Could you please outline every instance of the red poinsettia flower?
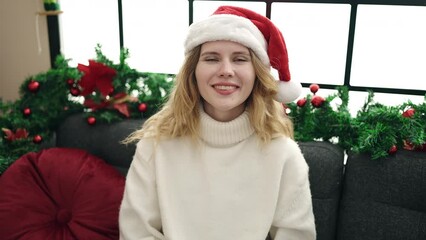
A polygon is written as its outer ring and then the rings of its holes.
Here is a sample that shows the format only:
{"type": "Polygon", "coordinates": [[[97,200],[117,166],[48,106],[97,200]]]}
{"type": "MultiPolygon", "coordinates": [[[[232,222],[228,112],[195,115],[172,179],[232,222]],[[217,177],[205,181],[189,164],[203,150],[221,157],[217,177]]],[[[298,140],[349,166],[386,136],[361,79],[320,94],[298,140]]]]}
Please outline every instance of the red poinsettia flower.
{"type": "Polygon", "coordinates": [[[133,102],[137,101],[137,98],[130,96],[125,93],[117,93],[117,94],[113,96],[107,100],[106,99],[100,102],[95,102],[94,100],[90,99],[85,99],[84,104],[87,107],[95,111],[99,109],[109,108],[113,108],[115,109],[127,117],[130,117],[130,113],[128,107],[127,102],[133,102]]]}
{"type": "Polygon", "coordinates": [[[82,89],[81,95],[84,96],[90,94],[97,89],[98,89],[103,96],[107,96],[114,90],[112,82],[114,77],[116,76],[116,70],[107,66],[104,64],[91,60],[89,60],[89,65],[87,66],[82,64],[78,64],[78,70],[84,73],[79,83],[82,89]]]}
{"type": "Polygon", "coordinates": [[[119,93],[115,95],[112,100],[113,108],[115,109],[127,117],[131,116],[128,108],[127,102],[136,102],[138,98],[130,96],[125,93],[119,93]]]}
{"type": "Polygon", "coordinates": [[[404,149],[408,150],[417,151],[421,151],[426,152],[426,142],[422,144],[418,145],[415,145],[409,141],[404,140],[403,143],[404,141],[404,149]]]}
{"type": "Polygon", "coordinates": [[[6,139],[10,141],[14,141],[18,139],[28,138],[29,134],[26,129],[18,128],[14,133],[12,130],[4,128],[2,128],[2,130],[5,134],[6,135],[5,138],[6,139]]]}

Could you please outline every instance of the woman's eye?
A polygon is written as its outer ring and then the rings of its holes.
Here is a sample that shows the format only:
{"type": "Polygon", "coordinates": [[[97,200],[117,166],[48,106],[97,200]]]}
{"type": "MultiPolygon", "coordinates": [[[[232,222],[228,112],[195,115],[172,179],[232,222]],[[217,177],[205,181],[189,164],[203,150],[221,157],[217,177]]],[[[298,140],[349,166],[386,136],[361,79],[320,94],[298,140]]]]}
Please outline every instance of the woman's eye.
{"type": "Polygon", "coordinates": [[[250,61],[246,58],[236,58],[235,61],[238,62],[245,62],[250,61]]]}
{"type": "Polygon", "coordinates": [[[219,60],[216,58],[205,58],[204,61],[210,62],[214,62],[219,60]]]}

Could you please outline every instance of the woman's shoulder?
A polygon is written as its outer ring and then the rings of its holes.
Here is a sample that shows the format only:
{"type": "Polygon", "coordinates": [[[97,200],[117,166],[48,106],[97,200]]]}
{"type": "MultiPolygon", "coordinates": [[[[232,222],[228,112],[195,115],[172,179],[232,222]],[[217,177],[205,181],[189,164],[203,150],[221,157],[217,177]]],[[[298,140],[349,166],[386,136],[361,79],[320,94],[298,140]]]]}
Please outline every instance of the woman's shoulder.
{"type": "Polygon", "coordinates": [[[155,143],[155,139],[153,138],[147,137],[143,137],[136,143],[136,147],[135,156],[137,159],[142,159],[146,161],[150,161],[154,152],[155,143]]]}
{"type": "Polygon", "coordinates": [[[303,156],[300,148],[297,142],[293,139],[287,136],[281,135],[279,136],[275,136],[271,141],[270,145],[270,149],[271,151],[275,151],[277,154],[281,154],[282,157],[295,159],[296,158],[303,158],[303,156]]]}
{"type": "Polygon", "coordinates": [[[287,136],[283,135],[274,135],[271,141],[271,144],[276,145],[278,145],[282,147],[283,148],[295,149],[295,150],[299,149],[299,147],[296,141],[293,139],[287,136]]]}
{"type": "Polygon", "coordinates": [[[149,147],[147,148],[151,148],[154,145],[155,139],[156,138],[150,137],[142,137],[141,140],[140,138],[136,144],[136,147],[139,149],[149,147]]]}
{"type": "Polygon", "coordinates": [[[271,149],[274,153],[278,160],[283,162],[287,169],[291,169],[288,171],[293,171],[297,172],[299,176],[307,176],[309,168],[301,150],[297,142],[291,138],[284,136],[274,138],[272,142],[273,146],[271,149]]]}

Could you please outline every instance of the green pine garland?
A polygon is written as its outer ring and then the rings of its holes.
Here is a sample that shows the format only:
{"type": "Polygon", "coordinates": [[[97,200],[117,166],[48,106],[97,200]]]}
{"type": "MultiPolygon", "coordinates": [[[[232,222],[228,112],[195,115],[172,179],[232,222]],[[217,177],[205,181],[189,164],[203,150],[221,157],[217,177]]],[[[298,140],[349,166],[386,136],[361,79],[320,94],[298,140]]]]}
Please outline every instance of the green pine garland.
{"type": "MultiPolygon", "coordinates": [[[[110,94],[104,97],[97,88],[90,95],[82,96],[80,83],[84,74],[77,68],[70,67],[67,60],[62,56],[58,56],[54,68],[26,79],[20,89],[20,98],[14,102],[4,102],[0,99],[0,174],[4,172],[13,162],[25,153],[37,151],[52,138],[56,129],[63,120],[70,115],[79,112],[87,119],[88,124],[111,123],[131,118],[148,118],[158,111],[171,89],[174,75],[155,73],[143,73],[129,67],[126,61],[130,55],[128,49],[121,49],[119,63],[115,64],[104,55],[99,44],[95,49],[96,55],[95,62],[103,64],[106,68],[115,69],[116,75],[111,79],[113,88],[110,94]],[[93,108],[83,104],[87,99],[97,104],[106,104],[99,108],[93,108]],[[121,104],[121,108],[113,108],[114,104],[121,104]],[[124,96],[122,99],[115,96],[124,96]]],[[[347,87],[337,87],[337,93],[324,98],[315,93],[309,94],[297,102],[286,105],[289,117],[293,120],[295,128],[295,140],[300,141],[327,141],[337,144],[347,151],[353,151],[363,153],[370,153],[373,159],[385,157],[399,149],[426,150],[426,95],[424,103],[416,105],[409,101],[398,106],[386,106],[374,102],[374,93],[370,92],[362,109],[353,117],[348,109],[349,93],[347,87]],[[338,106],[333,105],[334,100],[341,100],[338,106]]]]}
{"type": "Polygon", "coordinates": [[[370,153],[372,159],[377,159],[385,157],[395,152],[399,149],[404,149],[426,151],[426,95],[423,103],[417,105],[409,101],[398,106],[387,106],[374,102],[374,93],[370,91],[367,99],[362,109],[358,111],[356,117],[352,117],[348,109],[349,97],[349,93],[346,87],[337,87],[338,93],[325,98],[320,107],[316,107],[310,103],[315,95],[309,94],[305,97],[307,103],[302,106],[302,104],[292,103],[288,105],[290,111],[289,116],[293,119],[295,126],[295,139],[298,141],[314,141],[316,140],[327,141],[340,145],[344,150],[360,153],[370,153]],[[332,101],[339,97],[342,103],[334,110],[332,106],[332,101]],[[412,114],[406,114],[411,111],[412,114]]]}
{"type": "Polygon", "coordinates": [[[68,68],[66,61],[61,55],[56,61],[57,68],[48,71],[26,79],[20,88],[20,99],[13,103],[5,103],[0,100],[0,126],[1,130],[8,129],[15,132],[18,128],[25,129],[30,136],[26,138],[21,138],[14,141],[8,141],[2,130],[0,141],[0,171],[4,171],[15,159],[25,153],[38,150],[39,144],[33,143],[33,137],[38,135],[42,137],[43,141],[49,141],[52,136],[52,133],[59,123],[63,119],[69,114],[82,109],[80,106],[68,100],[68,90],[66,87],[66,79],[76,77],[79,73],[74,69],[68,68]],[[35,82],[39,83],[39,87],[33,92],[28,89],[29,82],[35,82]],[[25,109],[29,109],[31,113],[28,115],[23,114],[25,109]]]}
{"type": "Polygon", "coordinates": [[[14,102],[5,102],[0,99],[0,174],[6,170],[8,166],[25,153],[38,151],[44,144],[48,144],[60,123],[68,116],[77,112],[84,113],[83,116],[87,118],[89,125],[89,118],[96,119],[96,123],[111,123],[130,118],[148,118],[157,111],[170,91],[172,84],[172,75],[156,73],[143,73],[129,67],[126,61],[130,55],[128,49],[121,49],[119,64],[115,64],[102,54],[101,46],[99,45],[95,48],[96,56],[95,61],[115,70],[117,74],[112,80],[114,90],[108,98],[118,93],[124,93],[128,94],[124,101],[129,113],[128,117],[111,107],[107,107],[94,110],[82,104],[84,99],[92,99],[95,103],[106,99],[97,90],[85,97],[71,92],[75,90],[80,93],[79,83],[83,73],[76,68],[68,66],[69,61],[62,56],[58,56],[55,63],[55,67],[45,72],[27,78],[20,87],[20,98],[14,102]],[[18,134],[19,129],[24,130],[26,134],[18,134]],[[146,104],[144,109],[140,109],[140,104],[146,104]],[[6,132],[13,135],[12,141],[6,132]]]}

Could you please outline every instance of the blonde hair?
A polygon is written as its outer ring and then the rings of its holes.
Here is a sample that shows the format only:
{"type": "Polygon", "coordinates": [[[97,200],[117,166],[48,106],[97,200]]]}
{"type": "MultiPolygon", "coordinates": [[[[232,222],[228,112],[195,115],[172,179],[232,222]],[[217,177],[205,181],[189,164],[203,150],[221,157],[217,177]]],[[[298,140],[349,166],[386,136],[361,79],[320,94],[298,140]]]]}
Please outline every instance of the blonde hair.
{"type": "MultiPolygon", "coordinates": [[[[155,114],[146,121],[142,128],[129,135],[123,142],[128,143],[133,142],[145,137],[152,137],[158,140],[161,138],[173,138],[177,137],[188,136],[195,140],[198,138],[200,113],[199,112],[199,106],[202,100],[197,87],[195,75],[195,69],[199,59],[202,46],[198,46],[188,53],[180,70],[175,79],[174,87],[170,94],[167,101],[160,111],[155,114]]],[[[293,125],[290,119],[286,115],[284,111],[284,107],[273,98],[277,93],[277,84],[268,67],[266,67],[254,53],[250,50],[253,65],[255,70],[256,78],[252,92],[246,102],[246,108],[249,114],[249,118],[253,128],[262,143],[269,143],[275,134],[287,136],[293,138],[293,125]]]]}

